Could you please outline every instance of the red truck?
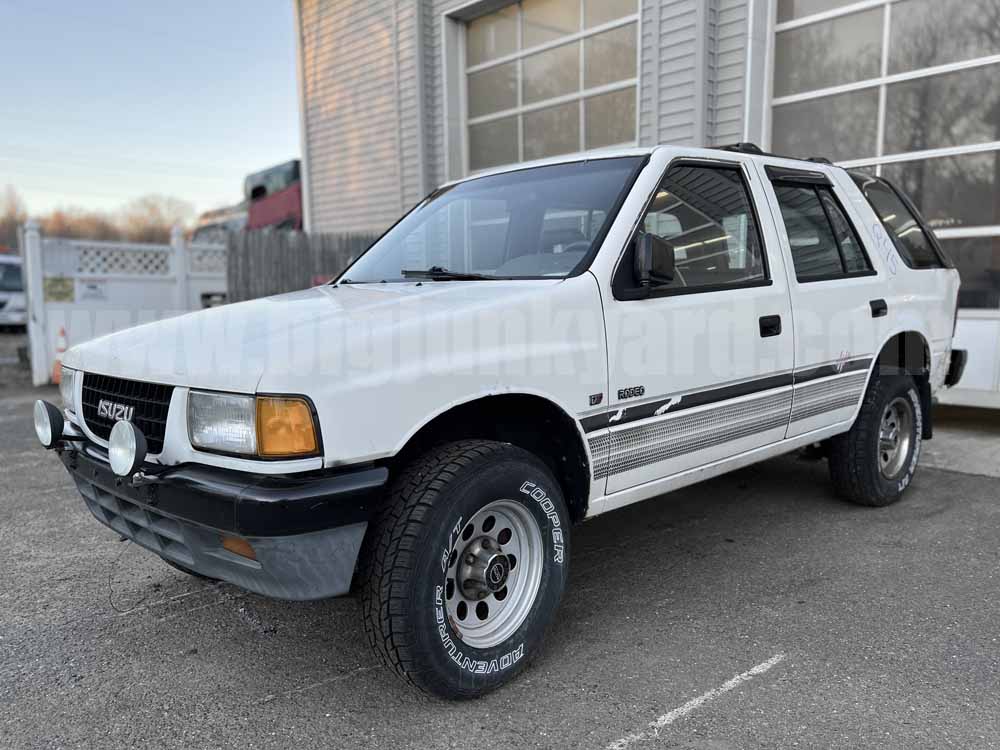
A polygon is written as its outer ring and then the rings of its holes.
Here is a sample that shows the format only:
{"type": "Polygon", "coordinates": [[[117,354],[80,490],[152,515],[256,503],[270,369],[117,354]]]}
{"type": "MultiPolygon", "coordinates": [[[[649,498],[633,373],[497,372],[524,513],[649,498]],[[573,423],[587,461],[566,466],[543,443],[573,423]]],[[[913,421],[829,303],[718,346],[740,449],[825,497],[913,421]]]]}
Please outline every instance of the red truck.
{"type": "Polygon", "coordinates": [[[248,214],[246,228],[250,230],[268,228],[301,230],[303,225],[301,175],[300,160],[292,160],[252,174],[245,179],[244,190],[248,214]]]}

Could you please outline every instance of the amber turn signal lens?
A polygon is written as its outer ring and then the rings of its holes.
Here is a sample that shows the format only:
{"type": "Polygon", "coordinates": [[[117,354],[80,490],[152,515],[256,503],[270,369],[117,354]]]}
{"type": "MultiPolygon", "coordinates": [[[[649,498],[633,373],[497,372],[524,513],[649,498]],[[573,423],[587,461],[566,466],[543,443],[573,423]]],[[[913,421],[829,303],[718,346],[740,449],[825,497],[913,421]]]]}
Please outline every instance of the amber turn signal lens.
{"type": "Polygon", "coordinates": [[[257,434],[259,455],[266,457],[298,457],[318,454],[318,441],[311,408],[304,399],[284,397],[257,397],[257,434]]]}
{"type": "Polygon", "coordinates": [[[223,548],[234,554],[247,558],[251,560],[256,560],[256,554],[254,549],[250,543],[244,539],[237,537],[221,536],[223,548]]]}

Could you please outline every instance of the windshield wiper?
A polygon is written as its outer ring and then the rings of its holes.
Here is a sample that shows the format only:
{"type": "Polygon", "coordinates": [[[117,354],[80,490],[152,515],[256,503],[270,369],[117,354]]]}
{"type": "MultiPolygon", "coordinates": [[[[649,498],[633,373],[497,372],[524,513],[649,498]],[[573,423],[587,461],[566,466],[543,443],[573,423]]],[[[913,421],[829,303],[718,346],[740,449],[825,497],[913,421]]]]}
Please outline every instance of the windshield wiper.
{"type": "Polygon", "coordinates": [[[401,270],[401,275],[405,278],[410,278],[427,279],[437,281],[462,280],[488,280],[498,278],[496,277],[473,273],[453,272],[446,269],[440,266],[434,266],[425,270],[419,270],[405,269],[401,270]]]}

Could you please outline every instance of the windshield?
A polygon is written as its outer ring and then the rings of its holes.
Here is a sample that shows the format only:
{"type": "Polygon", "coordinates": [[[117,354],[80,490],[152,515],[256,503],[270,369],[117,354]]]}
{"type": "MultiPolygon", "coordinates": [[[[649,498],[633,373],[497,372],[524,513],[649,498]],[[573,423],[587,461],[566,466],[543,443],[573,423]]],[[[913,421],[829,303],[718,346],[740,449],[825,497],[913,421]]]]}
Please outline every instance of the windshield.
{"type": "Polygon", "coordinates": [[[340,279],[345,283],[397,281],[424,271],[430,278],[444,280],[464,274],[482,278],[562,278],[571,273],[609,226],[620,197],[629,186],[643,157],[625,157],[594,160],[527,169],[469,180],[439,191],[423,202],[371,247],[340,279]]]}
{"type": "Polygon", "coordinates": [[[0,263],[0,292],[23,292],[23,287],[21,265],[12,263],[0,263]]]}

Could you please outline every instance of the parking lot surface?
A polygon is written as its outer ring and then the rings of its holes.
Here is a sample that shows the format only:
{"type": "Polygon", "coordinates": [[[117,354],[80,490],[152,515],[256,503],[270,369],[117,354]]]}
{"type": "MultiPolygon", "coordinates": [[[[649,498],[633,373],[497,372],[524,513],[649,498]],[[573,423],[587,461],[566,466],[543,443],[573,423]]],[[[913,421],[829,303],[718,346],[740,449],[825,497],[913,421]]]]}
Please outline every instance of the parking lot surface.
{"type": "Polygon", "coordinates": [[[884,510],[853,507],[833,498],[824,464],[788,456],[595,519],[575,529],[570,587],[540,659],[515,683],[477,702],[449,703],[417,695],[376,663],[366,647],[354,598],[308,603],[277,602],[182,575],[135,545],[124,543],[89,515],[58,460],[37,447],[30,420],[34,390],[6,387],[0,398],[0,747],[483,748],[833,748],[1000,747],[1000,552],[1000,479],[922,467],[902,503],[884,510]]]}

